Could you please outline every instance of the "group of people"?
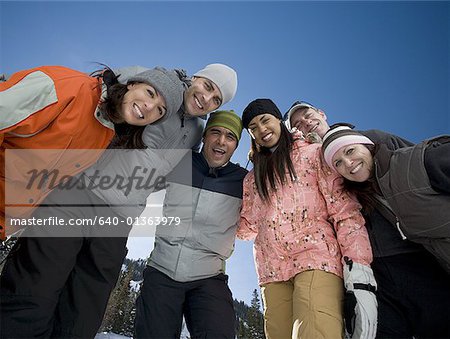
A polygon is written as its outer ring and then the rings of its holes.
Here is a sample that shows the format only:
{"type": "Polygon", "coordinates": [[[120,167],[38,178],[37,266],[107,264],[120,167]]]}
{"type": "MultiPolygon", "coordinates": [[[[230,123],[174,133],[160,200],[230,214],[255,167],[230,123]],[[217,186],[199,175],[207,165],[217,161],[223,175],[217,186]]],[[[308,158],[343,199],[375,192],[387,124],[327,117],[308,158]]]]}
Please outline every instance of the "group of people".
{"type": "Polygon", "coordinates": [[[263,299],[265,335],[269,338],[426,338],[450,337],[449,313],[450,305],[450,217],[445,208],[450,202],[450,136],[441,136],[416,145],[380,130],[357,131],[349,124],[328,125],[325,113],[307,102],[295,102],[284,116],[272,100],[263,98],[250,101],[240,117],[233,110],[217,110],[233,99],[237,90],[237,73],[225,64],[210,64],[190,77],[183,70],[131,67],[115,70],[107,68],[89,75],[62,67],[47,66],[19,72],[0,83],[1,179],[1,232],[5,239],[13,218],[55,219],[64,220],[62,230],[44,224],[26,228],[9,254],[0,277],[0,338],[41,337],[93,338],[101,324],[110,293],[116,283],[126,252],[126,241],[131,228],[129,221],[143,213],[148,195],[165,188],[163,216],[181,220],[177,225],[161,225],[156,229],[155,242],[136,304],[135,338],[180,338],[183,316],[192,338],[235,338],[236,318],[224,263],[233,253],[235,238],[254,241],[255,264],[263,299]],[[245,128],[251,137],[251,172],[230,161],[245,128]],[[56,169],[61,176],[46,187],[29,188],[29,162],[51,174],[56,169]],[[133,182],[136,171],[149,172],[165,179],[162,185],[143,185],[133,182]],[[118,174],[130,182],[106,188],[102,184],[118,174]],[[96,221],[86,228],[72,225],[68,221],[78,218],[96,221]],[[10,151],[25,149],[35,151],[25,158],[10,151]],[[105,226],[100,220],[114,220],[118,227],[105,226]],[[77,183],[67,187],[68,177],[77,183]]]}

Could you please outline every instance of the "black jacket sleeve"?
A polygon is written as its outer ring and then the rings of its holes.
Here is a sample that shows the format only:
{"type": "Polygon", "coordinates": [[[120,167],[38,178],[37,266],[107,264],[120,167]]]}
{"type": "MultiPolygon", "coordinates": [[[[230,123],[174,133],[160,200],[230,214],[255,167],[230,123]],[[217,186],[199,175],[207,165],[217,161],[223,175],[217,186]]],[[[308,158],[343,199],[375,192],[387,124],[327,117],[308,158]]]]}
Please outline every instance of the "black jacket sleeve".
{"type": "Polygon", "coordinates": [[[372,129],[374,130],[360,131],[359,132],[367,137],[377,144],[385,144],[389,150],[395,150],[401,148],[412,146],[415,144],[410,141],[395,135],[379,130],[372,129]]]}
{"type": "Polygon", "coordinates": [[[448,136],[431,141],[425,151],[424,159],[424,163],[432,188],[438,192],[450,195],[450,137],[448,136]]]}

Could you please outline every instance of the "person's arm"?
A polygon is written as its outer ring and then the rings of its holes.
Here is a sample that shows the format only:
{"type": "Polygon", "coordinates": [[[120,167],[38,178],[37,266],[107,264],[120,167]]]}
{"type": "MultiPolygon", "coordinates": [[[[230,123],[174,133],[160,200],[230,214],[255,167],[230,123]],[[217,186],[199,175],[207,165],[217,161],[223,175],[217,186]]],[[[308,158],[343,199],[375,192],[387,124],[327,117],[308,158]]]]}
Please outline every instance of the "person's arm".
{"type": "Polygon", "coordinates": [[[432,188],[438,192],[445,194],[450,195],[450,136],[444,136],[436,140],[431,141],[425,150],[424,159],[424,163],[432,188]]]}
{"type": "MultiPolygon", "coordinates": [[[[3,135],[14,130],[17,124],[58,101],[54,82],[50,76],[38,69],[21,71],[14,74],[6,81],[0,83],[0,139],[3,143],[3,135]]],[[[47,111],[46,116],[33,122],[35,130],[39,130],[38,124],[42,125],[42,128],[48,125],[58,114],[55,109],[55,112],[47,111]]]]}
{"type": "Polygon", "coordinates": [[[385,144],[389,150],[395,150],[401,148],[412,146],[415,144],[408,140],[390,133],[379,130],[371,129],[373,130],[362,131],[358,131],[370,139],[376,144],[385,144]]]}
{"type": "Polygon", "coordinates": [[[123,84],[127,84],[128,80],[136,75],[140,73],[152,69],[147,67],[137,65],[135,66],[122,67],[117,69],[113,69],[113,71],[118,77],[118,81],[123,84]]]}
{"type": "MultiPolygon", "coordinates": [[[[98,162],[93,166],[85,171],[85,176],[89,186],[94,188],[97,195],[109,205],[114,206],[120,209],[120,206],[144,206],[149,195],[166,188],[168,176],[186,154],[187,150],[165,150],[143,149],[141,150],[108,150],[104,152],[98,162]]],[[[130,211],[135,214],[135,210],[131,208],[130,211]]],[[[125,216],[135,216],[130,214],[125,216]]]]}
{"type": "Polygon", "coordinates": [[[258,217],[255,212],[257,211],[254,207],[255,198],[254,179],[253,172],[249,172],[246,176],[243,183],[243,195],[242,206],[241,210],[240,219],[237,231],[237,238],[244,240],[252,240],[257,236],[258,232],[256,221],[258,217]]]}
{"type": "Polygon", "coordinates": [[[364,219],[360,212],[361,206],[355,197],[349,194],[343,187],[343,178],[337,173],[329,168],[324,161],[319,149],[317,156],[318,180],[319,188],[326,202],[329,216],[329,221],[333,224],[342,255],[350,258],[354,261],[364,265],[370,265],[372,259],[372,255],[370,243],[365,225],[364,219]]]}

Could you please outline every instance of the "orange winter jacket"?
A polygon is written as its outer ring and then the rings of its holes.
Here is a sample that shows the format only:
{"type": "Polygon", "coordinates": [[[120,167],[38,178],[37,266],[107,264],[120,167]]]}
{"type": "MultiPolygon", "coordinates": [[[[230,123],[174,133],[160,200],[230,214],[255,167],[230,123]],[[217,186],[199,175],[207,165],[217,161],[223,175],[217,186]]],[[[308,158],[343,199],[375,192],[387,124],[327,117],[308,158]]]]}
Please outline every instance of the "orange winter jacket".
{"type": "Polygon", "coordinates": [[[114,136],[114,125],[102,117],[98,110],[98,106],[102,93],[102,83],[100,78],[92,77],[80,72],[59,66],[44,66],[19,72],[13,75],[5,82],[0,83],[0,237],[4,240],[9,218],[28,216],[36,205],[40,203],[64,176],[74,175],[82,171],[95,162],[114,136]],[[30,177],[30,169],[56,174],[50,187],[29,187],[30,177]]]}

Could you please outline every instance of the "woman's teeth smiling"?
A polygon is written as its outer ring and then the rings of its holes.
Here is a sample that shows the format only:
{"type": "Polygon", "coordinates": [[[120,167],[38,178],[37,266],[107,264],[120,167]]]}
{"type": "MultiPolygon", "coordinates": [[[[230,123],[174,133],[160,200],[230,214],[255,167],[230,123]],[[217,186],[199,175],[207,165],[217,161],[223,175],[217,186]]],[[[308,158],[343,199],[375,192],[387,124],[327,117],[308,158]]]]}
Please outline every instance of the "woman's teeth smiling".
{"type": "Polygon", "coordinates": [[[360,167],[361,168],[363,164],[361,161],[358,165],[353,168],[350,172],[350,174],[354,174],[359,171],[360,167]]]}
{"type": "Polygon", "coordinates": [[[141,111],[137,104],[134,103],[133,106],[135,113],[136,111],[136,116],[140,119],[144,119],[144,116],[141,111]]]}
{"type": "Polygon", "coordinates": [[[270,133],[266,135],[261,139],[266,142],[266,141],[270,140],[271,136],[272,138],[273,133],[270,133]]]}

